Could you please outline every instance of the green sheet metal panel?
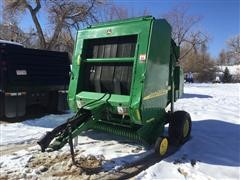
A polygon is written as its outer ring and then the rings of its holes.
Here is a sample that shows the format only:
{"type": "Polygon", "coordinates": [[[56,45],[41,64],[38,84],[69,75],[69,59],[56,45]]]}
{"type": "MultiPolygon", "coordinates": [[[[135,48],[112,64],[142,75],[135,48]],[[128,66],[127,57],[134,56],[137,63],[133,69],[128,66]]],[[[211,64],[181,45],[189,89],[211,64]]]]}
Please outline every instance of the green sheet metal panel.
{"type": "Polygon", "coordinates": [[[93,26],[78,32],[73,59],[73,67],[68,97],[70,108],[75,112],[80,108],[76,105],[81,100],[83,104],[100,97],[101,93],[85,92],[83,86],[83,82],[85,77],[84,70],[86,68],[86,64],[93,63],[133,62],[133,66],[132,79],[130,92],[127,103],[125,97],[121,95],[113,95],[109,100],[110,104],[116,109],[119,104],[117,101],[121,102],[125,99],[123,104],[128,106],[128,112],[132,123],[142,125],[153,119],[159,119],[166,106],[170,103],[170,95],[171,83],[173,80],[171,71],[173,71],[172,65],[175,65],[175,58],[171,65],[172,53],[175,51],[171,43],[171,28],[167,21],[162,19],[156,20],[152,17],[144,17],[120,21],[116,21],[93,26]],[[137,35],[137,43],[135,49],[134,57],[124,58],[88,58],[86,55],[86,44],[88,40],[94,40],[100,38],[104,41],[104,38],[117,37],[128,36],[131,35],[137,35]],[[118,97],[116,102],[112,100],[114,97],[118,97]]]}
{"type": "Polygon", "coordinates": [[[138,18],[129,20],[114,22],[107,24],[100,25],[88,28],[84,30],[79,31],[77,37],[77,41],[75,47],[73,58],[73,66],[71,80],[69,88],[69,92],[68,97],[70,107],[73,111],[77,111],[76,95],[82,91],[82,83],[81,83],[84,79],[84,65],[83,67],[84,62],[103,62],[126,61],[133,61],[133,71],[132,82],[129,101],[129,113],[135,123],[141,124],[141,119],[139,111],[141,96],[143,85],[143,75],[145,71],[145,67],[146,61],[140,60],[140,55],[146,55],[148,49],[149,35],[153,18],[151,17],[145,17],[143,18],[138,18]],[[87,59],[84,55],[84,51],[87,51],[84,48],[84,42],[88,39],[104,38],[122,36],[126,36],[129,35],[137,35],[137,43],[134,58],[124,58],[120,59],[118,58],[92,59],[87,59]]]}
{"type": "Polygon", "coordinates": [[[142,115],[144,122],[152,118],[160,118],[161,109],[163,109],[166,107],[168,100],[167,96],[169,88],[169,66],[170,58],[171,36],[171,28],[169,24],[164,20],[155,20],[152,27],[150,41],[147,63],[147,68],[145,74],[144,88],[142,105],[141,107],[142,115]]]}

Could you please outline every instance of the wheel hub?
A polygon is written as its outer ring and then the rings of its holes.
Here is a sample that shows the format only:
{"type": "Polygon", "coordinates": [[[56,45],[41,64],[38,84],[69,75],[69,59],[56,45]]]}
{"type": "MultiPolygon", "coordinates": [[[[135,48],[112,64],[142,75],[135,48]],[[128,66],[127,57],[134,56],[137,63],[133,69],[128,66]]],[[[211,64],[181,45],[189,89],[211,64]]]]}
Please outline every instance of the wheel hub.
{"type": "Polygon", "coordinates": [[[164,155],[167,151],[168,146],[168,142],[167,138],[164,138],[160,144],[160,150],[159,148],[160,155],[164,155]]]}

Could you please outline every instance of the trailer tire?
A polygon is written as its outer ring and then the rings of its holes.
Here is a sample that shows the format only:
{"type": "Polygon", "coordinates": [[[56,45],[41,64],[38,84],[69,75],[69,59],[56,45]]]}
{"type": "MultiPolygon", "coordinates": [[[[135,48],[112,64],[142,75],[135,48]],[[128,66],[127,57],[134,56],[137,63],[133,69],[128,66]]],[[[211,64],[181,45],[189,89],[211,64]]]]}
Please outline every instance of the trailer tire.
{"type": "Polygon", "coordinates": [[[171,145],[172,144],[178,146],[185,143],[189,138],[190,137],[192,124],[190,114],[184,111],[175,111],[173,115],[169,122],[169,127],[168,132],[171,145]]]}
{"type": "Polygon", "coordinates": [[[166,156],[166,154],[168,150],[168,144],[169,146],[168,138],[166,137],[158,137],[155,143],[155,152],[158,156],[163,157],[165,154],[166,156]]]}

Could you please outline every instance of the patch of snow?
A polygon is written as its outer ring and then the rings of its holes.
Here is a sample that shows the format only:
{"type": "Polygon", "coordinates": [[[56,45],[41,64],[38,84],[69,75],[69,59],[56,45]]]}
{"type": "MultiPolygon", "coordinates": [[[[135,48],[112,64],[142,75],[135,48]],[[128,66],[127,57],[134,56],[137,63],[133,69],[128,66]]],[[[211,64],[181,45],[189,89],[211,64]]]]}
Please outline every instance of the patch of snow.
{"type": "MultiPolygon", "coordinates": [[[[103,166],[105,170],[115,170],[123,166],[124,164],[133,162],[142,158],[152,152],[140,145],[136,145],[133,141],[131,141],[125,138],[112,135],[105,133],[93,131],[89,131],[84,133],[77,137],[77,142],[75,150],[80,152],[81,156],[86,156],[92,155],[96,157],[104,157],[103,166]]],[[[48,131],[60,124],[73,115],[72,112],[68,114],[60,115],[50,115],[37,119],[29,120],[19,123],[4,124],[0,124],[1,132],[0,130],[1,135],[0,148],[10,144],[15,144],[30,143],[37,140],[48,131]]],[[[13,177],[18,177],[22,175],[28,169],[26,166],[32,157],[34,153],[39,153],[41,154],[39,146],[30,147],[23,151],[18,151],[17,154],[3,155],[0,159],[1,170],[4,172],[14,171],[15,173],[13,177]]],[[[50,152],[46,152],[50,158],[50,156],[63,155],[70,152],[68,143],[63,148],[58,151],[50,152]]],[[[29,174],[35,175],[39,173],[37,168],[29,174]]]]}
{"type": "Polygon", "coordinates": [[[76,147],[81,153],[84,156],[92,155],[97,156],[104,156],[106,161],[106,162],[103,166],[104,170],[109,170],[119,168],[124,164],[134,162],[146,156],[152,152],[142,146],[131,141],[123,137],[119,137],[114,135],[109,136],[109,134],[101,132],[91,131],[87,131],[89,132],[84,133],[80,136],[78,136],[78,146],[76,147]]]}
{"type": "Polygon", "coordinates": [[[0,174],[3,174],[5,172],[14,172],[19,171],[17,172],[22,173],[24,170],[26,165],[29,161],[31,159],[32,155],[29,151],[23,150],[22,150],[10,155],[1,156],[0,159],[0,174]]]}
{"type": "MultiPolygon", "coordinates": [[[[240,163],[240,84],[187,84],[185,88],[185,93],[183,97],[175,103],[175,109],[188,111],[192,118],[192,132],[191,139],[186,143],[174,154],[168,157],[139,174],[136,178],[139,179],[240,179],[240,163]]],[[[83,156],[93,155],[103,160],[103,166],[104,170],[116,170],[125,165],[142,158],[154,150],[149,150],[142,146],[134,144],[134,142],[110,134],[93,131],[88,131],[78,136],[76,150],[83,156]]],[[[30,120],[21,123],[7,124],[0,124],[1,132],[1,138],[0,145],[24,143],[35,140],[42,136],[45,132],[50,130],[63,122],[74,114],[67,114],[63,115],[54,115],[46,116],[40,119],[30,120]]],[[[26,166],[34,154],[41,154],[39,146],[35,146],[12,154],[1,156],[0,163],[1,173],[16,171],[23,173],[15,177],[22,177],[28,170],[30,174],[35,175],[38,173],[37,169],[33,170],[29,170],[26,166]]],[[[69,152],[69,147],[67,143],[61,150],[53,152],[45,152],[45,156],[60,157],[69,152]]]]}
{"type": "Polygon", "coordinates": [[[191,139],[180,148],[175,154],[170,156],[139,174],[136,179],[217,179],[240,179],[240,84],[192,84],[185,87],[185,93],[182,99],[178,100],[175,105],[176,110],[184,110],[190,113],[192,120],[192,130],[191,139]],[[191,164],[193,160],[195,163],[191,164]]]}
{"type": "Polygon", "coordinates": [[[45,131],[51,131],[51,129],[63,123],[64,122],[74,114],[72,113],[67,113],[69,114],[57,115],[48,115],[38,119],[35,119],[24,121],[25,122],[7,124],[3,123],[4,124],[0,124],[0,146],[14,143],[17,144],[28,143],[32,141],[37,140],[47,132],[45,131]]]}

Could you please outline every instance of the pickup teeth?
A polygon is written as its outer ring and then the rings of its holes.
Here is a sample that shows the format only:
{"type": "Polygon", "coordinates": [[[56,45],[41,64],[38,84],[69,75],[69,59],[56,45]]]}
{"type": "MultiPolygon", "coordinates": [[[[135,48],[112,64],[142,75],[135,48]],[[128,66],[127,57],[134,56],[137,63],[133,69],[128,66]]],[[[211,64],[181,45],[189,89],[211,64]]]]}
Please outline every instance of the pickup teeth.
{"type": "Polygon", "coordinates": [[[92,127],[93,129],[109,133],[114,134],[118,136],[121,136],[126,137],[133,140],[141,142],[141,141],[145,141],[139,136],[138,132],[131,129],[127,129],[126,127],[122,127],[121,129],[121,127],[108,124],[102,123],[103,122],[99,123],[95,123],[93,127],[92,127]]]}

